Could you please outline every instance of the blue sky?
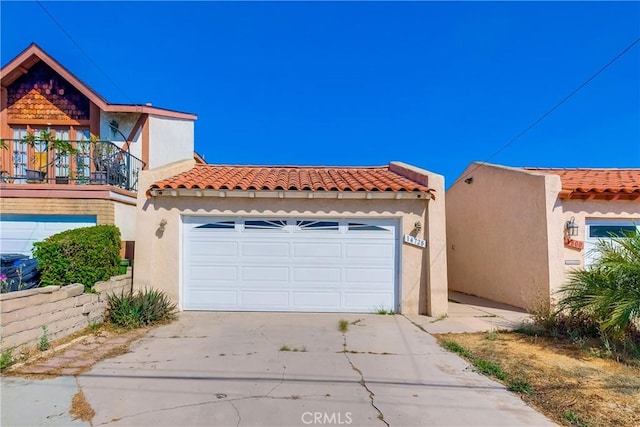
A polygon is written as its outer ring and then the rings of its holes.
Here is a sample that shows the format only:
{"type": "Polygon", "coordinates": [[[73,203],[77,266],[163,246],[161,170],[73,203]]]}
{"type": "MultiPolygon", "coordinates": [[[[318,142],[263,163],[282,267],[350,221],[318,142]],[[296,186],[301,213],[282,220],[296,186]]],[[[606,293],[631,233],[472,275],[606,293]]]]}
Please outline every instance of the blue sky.
{"type": "MultiPolygon", "coordinates": [[[[640,36],[640,2],[299,2],[188,2],[47,2],[43,4],[92,59],[88,59],[34,2],[1,2],[1,60],[3,65],[34,41],[112,103],[145,103],[197,114],[195,147],[212,164],[382,165],[397,159],[443,174],[449,186],[470,162],[486,159],[640,36]]],[[[512,166],[573,167],[640,167],[640,43],[520,140],[490,161],[512,166]]]]}

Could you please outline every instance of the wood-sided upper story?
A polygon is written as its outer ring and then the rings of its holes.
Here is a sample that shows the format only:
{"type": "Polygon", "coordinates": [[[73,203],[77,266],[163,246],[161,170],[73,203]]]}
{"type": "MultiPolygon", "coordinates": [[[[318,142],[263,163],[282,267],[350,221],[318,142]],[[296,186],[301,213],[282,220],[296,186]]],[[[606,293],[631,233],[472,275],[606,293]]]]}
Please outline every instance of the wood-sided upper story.
{"type": "Polygon", "coordinates": [[[137,177],[140,170],[162,166],[173,162],[194,158],[194,124],[197,115],[154,107],[149,104],[111,104],[36,45],[32,44],[0,70],[0,136],[2,143],[0,150],[0,180],[5,198],[14,186],[30,184],[29,188],[45,185],[108,185],[132,192],[137,192],[137,177]]]}

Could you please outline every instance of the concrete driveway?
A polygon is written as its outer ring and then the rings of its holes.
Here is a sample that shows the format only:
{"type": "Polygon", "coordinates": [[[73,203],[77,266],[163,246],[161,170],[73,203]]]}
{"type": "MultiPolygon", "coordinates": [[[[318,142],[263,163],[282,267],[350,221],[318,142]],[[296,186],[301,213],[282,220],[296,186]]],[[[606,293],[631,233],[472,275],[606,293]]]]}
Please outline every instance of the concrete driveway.
{"type": "MultiPolygon", "coordinates": [[[[90,371],[76,378],[66,377],[41,382],[40,389],[50,381],[49,393],[73,395],[80,389],[95,412],[91,425],[128,426],[302,426],[306,425],[401,426],[520,426],[554,425],[550,421],[524,404],[519,397],[507,391],[505,387],[473,372],[464,360],[441,349],[432,337],[403,316],[319,314],[241,313],[189,313],[181,313],[179,321],[156,329],[132,346],[129,353],[99,363],[90,371]],[[348,331],[343,333],[338,330],[339,320],[348,320],[348,331]]],[[[23,414],[24,425],[66,425],[69,418],[42,402],[23,414]]],[[[6,392],[15,395],[38,385],[22,379],[12,379],[3,385],[2,410],[8,410],[6,392]]],[[[76,420],[72,425],[89,425],[76,420]]],[[[3,427],[10,420],[3,415],[3,427]]]]}

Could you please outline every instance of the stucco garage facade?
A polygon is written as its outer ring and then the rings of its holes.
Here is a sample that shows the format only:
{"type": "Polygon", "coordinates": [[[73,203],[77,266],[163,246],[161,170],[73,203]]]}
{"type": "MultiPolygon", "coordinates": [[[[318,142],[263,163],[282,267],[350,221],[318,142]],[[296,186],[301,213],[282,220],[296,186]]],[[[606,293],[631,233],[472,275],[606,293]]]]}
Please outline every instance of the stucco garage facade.
{"type": "Polygon", "coordinates": [[[619,236],[640,226],[640,169],[607,169],[587,168],[581,169],[517,168],[481,163],[472,163],[454,186],[447,191],[447,215],[448,271],[450,289],[529,309],[549,302],[566,282],[570,271],[588,267],[593,260],[593,248],[600,239],[606,239],[613,234],[619,236]]]}
{"type": "Polygon", "coordinates": [[[148,192],[139,197],[137,222],[138,226],[134,285],[139,288],[150,287],[166,291],[182,310],[339,312],[370,312],[382,308],[396,312],[441,315],[446,313],[447,293],[444,197],[444,177],[401,163],[371,168],[260,167],[196,165],[184,162],[166,168],[145,171],[141,177],[148,192]]]}

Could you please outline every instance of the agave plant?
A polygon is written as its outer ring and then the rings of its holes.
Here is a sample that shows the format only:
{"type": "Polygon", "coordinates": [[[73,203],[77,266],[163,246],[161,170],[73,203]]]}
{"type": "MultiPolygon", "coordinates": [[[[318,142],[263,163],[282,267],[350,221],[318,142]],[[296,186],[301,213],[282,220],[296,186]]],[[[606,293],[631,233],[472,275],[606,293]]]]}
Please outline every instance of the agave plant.
{"type": "Polygon", "coordinates": [[[559,310],[568,310],[572,315],[585,314],[593,317],[600,325],[603,332],[618,336],[622,335],[633,327],[638,327],[640,322],[640,233],[632,232],[623,237],[615,237],[610,240],[601,240],[596,247],[596,261],[590,269],[578,270],[571,273],[567,284],[560,291],[560,295],[559,310]]]}

